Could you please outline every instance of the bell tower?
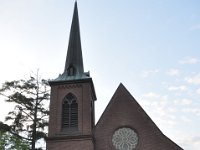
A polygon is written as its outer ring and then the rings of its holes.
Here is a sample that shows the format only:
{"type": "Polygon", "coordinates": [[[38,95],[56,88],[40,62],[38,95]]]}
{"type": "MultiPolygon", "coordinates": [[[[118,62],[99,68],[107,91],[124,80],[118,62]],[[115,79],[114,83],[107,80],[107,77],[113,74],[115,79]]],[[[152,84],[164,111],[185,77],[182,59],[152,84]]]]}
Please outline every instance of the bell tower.
{"type": "Polygon", "coordinates": [[[88,73],[84,71],[82,53],[81,43],[80,36],[79,21],[77,3],[75,1],[74,12],[71,27],[68,49],[64,71],[63,73],[59,75],[56,79],[50,81],[49,83],[51,87],[50,111],[49,128],[47,143],[47,150],[55,150],[59,149],[74,150],[82,150],[83,148],[89,150],[94,150],[93,137],[93,131],[95,124],[94,103],[96,99],[96,96],[92,79],[88,73]]]}

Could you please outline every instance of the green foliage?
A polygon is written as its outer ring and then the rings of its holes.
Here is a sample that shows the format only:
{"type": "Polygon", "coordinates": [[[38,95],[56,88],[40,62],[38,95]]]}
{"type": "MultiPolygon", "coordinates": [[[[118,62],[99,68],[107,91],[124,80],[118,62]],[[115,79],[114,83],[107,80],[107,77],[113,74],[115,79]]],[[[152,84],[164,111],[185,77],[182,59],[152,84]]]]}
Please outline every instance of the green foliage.
{"type": "Polygon", "coordinates": [[[39,140],[43,138],[44,140],[46,137],[46,135],[48,123],[48,118],[49,112],[48,108],[49,104],[49,90],[48,81],[39,79],[38,75],[37,73],[36,77],[30,77],[30,79],[26,80],[22,79],[22,80],[13,81],[9,82],[5,82],[0,89],[0,94],[4,96],[5,97],[5,101],[9,103],[13,103],[15,105],[14,110],[10,111],[6,117],[4,121],[9,122],[9,126],[5,124],[0,124],[0,130],[8,131],[19,138],[20,138],[29,142],[30,144],[31,149],[35,149],[35,143],[39,140]]]}
{"type": "Polygon", "coordinates": [[[21,139],[13,135],[8,132],[1,132],[0,130],[0,150],[28,150],[29,148],[29,146],[28,142],[21,139]]]}

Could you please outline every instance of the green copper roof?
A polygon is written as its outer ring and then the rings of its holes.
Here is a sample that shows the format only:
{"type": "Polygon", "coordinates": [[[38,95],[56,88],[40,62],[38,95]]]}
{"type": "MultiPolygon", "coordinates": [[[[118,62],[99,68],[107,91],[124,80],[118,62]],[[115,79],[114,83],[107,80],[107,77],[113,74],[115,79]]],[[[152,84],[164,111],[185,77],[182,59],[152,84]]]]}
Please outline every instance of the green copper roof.
{"type": "Polygon", "coordinates": [[[74,11],[71,27],[70,35],[69,40],[68,50],[66,60],[65,66],[63,74],[60,74],[59,77],[54,80],[55,81],[62,81],[73,80],[77,80],[82,79],[89,78],[89,73],[84,73],[83,61],[82,54],[81,41],[80,37],[79,20],[78,13],[77,2],[75,2],[74,11]]]}

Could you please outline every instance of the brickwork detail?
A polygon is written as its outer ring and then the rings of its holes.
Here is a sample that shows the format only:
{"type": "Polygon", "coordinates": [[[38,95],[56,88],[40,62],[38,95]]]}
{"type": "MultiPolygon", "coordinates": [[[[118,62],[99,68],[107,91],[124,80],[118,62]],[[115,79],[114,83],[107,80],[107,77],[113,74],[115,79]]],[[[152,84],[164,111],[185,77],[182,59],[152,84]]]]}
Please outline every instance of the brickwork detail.
{"type": "Polygon", "coordinates": [[[70,89],[81,88],[83,86],[80,84],[67,84],[63,85],[59,85],[58,88],[59,89],[70,89]]]}

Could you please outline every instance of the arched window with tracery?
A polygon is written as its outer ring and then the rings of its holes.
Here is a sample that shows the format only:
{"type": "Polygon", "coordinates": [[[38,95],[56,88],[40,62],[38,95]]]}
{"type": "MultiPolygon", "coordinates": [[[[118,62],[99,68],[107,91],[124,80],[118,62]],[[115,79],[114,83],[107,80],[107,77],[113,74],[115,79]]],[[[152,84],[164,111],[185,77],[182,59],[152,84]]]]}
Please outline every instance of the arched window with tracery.
{"type": "Polygon", "coordinates": [[[66,95],[63,101],[62,108],[62,129],[66,130],[64,129],[77,130],[78,128],[78,107],[77,98],[71,93],[70,93],[66,95]]]}

